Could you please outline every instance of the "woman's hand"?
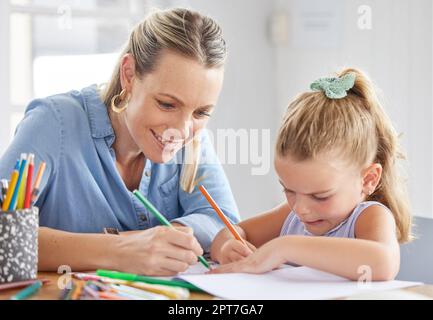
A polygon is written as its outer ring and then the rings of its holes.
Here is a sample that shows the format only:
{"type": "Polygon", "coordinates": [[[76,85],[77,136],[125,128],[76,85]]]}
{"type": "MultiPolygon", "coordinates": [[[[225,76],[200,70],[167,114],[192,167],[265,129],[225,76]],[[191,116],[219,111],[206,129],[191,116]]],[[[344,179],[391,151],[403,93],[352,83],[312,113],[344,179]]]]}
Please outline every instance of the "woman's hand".
{"type": "Polygon", "coordinates": [[[208,272],[209,274],[224,273],[264,273],[272,270],[277,268],[286,262],[281,254],[281,243],[279,243],[278,238],[267,243],[258,249],[247,257],[241,260],[220,266],[208,272]]]}
{"type": "Polygon", "coordinates": [[[118,237],[118,245],[115,249],[117,253],[117,263],[119,271],[148,275],[163,276],[170,276],[184,271],[191,265],[197,263],[197,256],[203,254],[203,250],[194,236],[191,228],[187,227],[178,227],[172,228],[164,226],[159,226],[139,232],[131,234],[126,236],[118,237]]]}
{"type": "Polygon", "coordinates": [[[240,241],[236,239],[229,239],[222,245],[220,250],[219,257],[219,264],[226,264],[238,261],[247,257],[256,251],[256,247],[250,243],[245,240],[247,247],[240,241]]]}

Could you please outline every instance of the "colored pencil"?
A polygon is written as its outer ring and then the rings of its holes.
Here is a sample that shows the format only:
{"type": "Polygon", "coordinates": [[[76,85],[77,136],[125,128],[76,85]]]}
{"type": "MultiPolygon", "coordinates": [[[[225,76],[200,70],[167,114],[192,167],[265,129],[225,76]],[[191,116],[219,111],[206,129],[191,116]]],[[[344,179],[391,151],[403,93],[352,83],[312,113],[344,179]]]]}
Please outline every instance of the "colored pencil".
{"type": "Polygon", "coordinates": [[[18,178],[19,174],[19,168],[20,162],[18,159],[17,162],[13,171],[11,175],[10,183],[6,196],[4,203],[3,201],[2,209],[3,211],[7,211],[9,208],[14,190],[17,183],[18,178]]]}
{"type": "Polygon", "coordinates": [[[202,290],[194,285],[184,281],[178,280],[170,280],[158,278],[139,275],[119,272],[115,271],[103,270],[97,270],[96,274],[102,277],[106,277],[110,278],[123,280],[135,282],[143,282],[151,284],[155,284],[171,286],[185,288],[193,291],[197,291],[202,292],[202,290]]]}
{"type": "MultiPolygon", "coordinates": [[[[169,221],[154,207],[152,203],[141,194],[138,190],[134,190],[133,193],[143,204],[160,222],[162,224],[169,227],[173,227],[169,221]]],[[[207,268],[210,269],[209,265],[203,256],[198,256],[198,260],[207,268]]]]}
{"type": "Polygon", "coordinates": [[[25,196],[23,209],[28,209],[30,208],[31,196],[32,186],[32,182],[34,166],[34,156],[32,153],[29,157],[29,161],[27,179],[26,183],[25,196]]]}
{"type": "Polygon", "coordinates": [[[41,180],[46,167],[46,163],[44,162],[42,162],[39,166],[35,181],[32,192],[31,199],[31,206],[33,206],[36,200],[39,193],[39,189],[41,180]]]}
{"type": "Polygon", "coordinates": [[[3,201],[5,201],[7,192],[8,190],[8,180],[4,179],[3,179],[0,181],[1,185],[1,189],[2,197],[3,201]]]}
{"type": "Polygon", "coordinates": [[[29,154],[26,158],[26,162],[21,181],[19,186],[17,198],[17,202],[16,209],[22,209],[24,208],[25,194],[27,178],[28,171],[29,165],[29,161],[31,157],[31,154],[29,154]]]}
{"type": "Polygon", "coordinates": [[[20,167],[18,179],[14,188],[13,194],[11,200],[9,207],[9,211],[13,211],[15,210],[17,205],[17,201],[19,190],[24,173],[25,165],[26,167],[27,155],[25,154],[21,154],[20,167]]]}
{"type": "Polygon", "coordinates": [[[12,300],[23,300],[28,298],[36,293],[41,288],[43,284],[41,280],[40,282],[39,280],[27,287],[10,298],[12,300]]]}
{"type": "Polygon", "coordinates": [[[229,230],[237,240],[241,241],[246,247],[247,245],[245,241],[240,235],[236,229],[222,211],[215,201],[211,196],[203,185],[199,185],[199,189],[206,199],[216,212],[217,213],[219,217],[227,227],[229,230]]]}

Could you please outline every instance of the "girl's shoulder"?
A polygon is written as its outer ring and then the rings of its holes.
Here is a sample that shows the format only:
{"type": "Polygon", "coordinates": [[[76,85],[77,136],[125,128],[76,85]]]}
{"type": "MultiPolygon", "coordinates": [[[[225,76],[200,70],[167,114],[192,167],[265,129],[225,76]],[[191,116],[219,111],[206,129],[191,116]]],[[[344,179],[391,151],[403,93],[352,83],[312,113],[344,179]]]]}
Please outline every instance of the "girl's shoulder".
{"type": "Polygon", "coordinates": [[[352,212],[351,218],[352,217],[357,218],[357,217],[365,214],[365,213],[373,211],[390,212],[389,208],[383,204],[377,201],[363,201],[356,206],[352,212]]]}
{"type": "Polygon", "coordinates": [[[381,230],[380,232],[385,233],[384,229],[388,229],[392,228],[395,233],[395,220],[393,215],[391,211],[388,207],[381,203],[376,201],[367,201],[360,203],[354,211],[354,216],[356,213],[355,230],[354,229],[356,238],[367,238],[381,230]]]}

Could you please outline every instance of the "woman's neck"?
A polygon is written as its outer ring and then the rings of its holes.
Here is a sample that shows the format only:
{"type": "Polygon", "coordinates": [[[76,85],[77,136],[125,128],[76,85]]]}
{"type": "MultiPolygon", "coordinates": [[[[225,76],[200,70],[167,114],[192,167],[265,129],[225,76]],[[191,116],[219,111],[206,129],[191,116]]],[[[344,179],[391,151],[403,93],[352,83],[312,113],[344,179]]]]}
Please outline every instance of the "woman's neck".
{"type": "Polygon", "coordinates": [[[123,166],[128,166],[138,161],[140,161],[145,158],[142,152],[132,138],[126,125],[124,117],[124,113],[117,114],[110,109],[108,113],[115,135],[115,140],[113,144],[113,148],[115,152],[116,156],[116,161],[123,166]]]}

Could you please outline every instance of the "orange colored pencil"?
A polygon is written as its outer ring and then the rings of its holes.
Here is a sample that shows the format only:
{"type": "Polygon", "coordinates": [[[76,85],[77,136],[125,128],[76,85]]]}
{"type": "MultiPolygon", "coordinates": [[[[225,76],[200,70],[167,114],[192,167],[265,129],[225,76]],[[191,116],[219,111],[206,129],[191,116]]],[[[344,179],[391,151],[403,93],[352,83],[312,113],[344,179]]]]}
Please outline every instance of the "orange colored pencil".
{"type": "Polygon", "coordinates": [[[82,281],[75,281],[75,286],[73,291],[71,295],[71,300],[79,300],[81,296],[84,284],[84,282],[82,281]]]}
{"type": "Polygon", "coordinates": [[[43,173],[44,173],[46,167],[46,163],[44,162],[42,162],[39,166],[37,174],[33,188],[31,198],[31,205],[33,206],[34,203],[39,193],[39,188],[43,173]]]}
{"type": "Polygon", "coordinates": [[[246,246],[247,246],[245,240],[241,237],[236,229],[222,211],[203,185],[199,185],[199,189],[206,199],[216,212],[220,218],[224,223],[236,239],[240,241],[246,246]]]}

